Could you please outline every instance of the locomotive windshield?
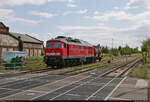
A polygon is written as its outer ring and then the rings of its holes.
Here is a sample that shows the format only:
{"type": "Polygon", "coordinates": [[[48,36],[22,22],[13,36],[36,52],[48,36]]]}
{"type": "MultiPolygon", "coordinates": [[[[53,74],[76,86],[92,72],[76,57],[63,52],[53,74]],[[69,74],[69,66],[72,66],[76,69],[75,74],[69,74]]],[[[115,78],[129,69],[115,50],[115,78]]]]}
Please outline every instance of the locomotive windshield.
{"type": "Polygon", "coordinates": [[[61,44],[59,43],[54,43],[54,48],[61,48],[61,44]]]}
{"type": "Polygon", "coordinates": [[[52,43],[47,43],[46,48],[52,48],[52,43]]]}

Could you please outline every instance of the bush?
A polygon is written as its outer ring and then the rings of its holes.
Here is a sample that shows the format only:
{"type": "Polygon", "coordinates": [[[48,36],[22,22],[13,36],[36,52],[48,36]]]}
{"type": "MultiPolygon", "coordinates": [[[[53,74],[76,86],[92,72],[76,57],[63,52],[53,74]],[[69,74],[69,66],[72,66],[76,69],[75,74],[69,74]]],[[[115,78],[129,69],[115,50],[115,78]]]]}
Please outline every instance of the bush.
{"type": "Polygon", "coordinates": [[[145,65],[142,65],[141,67],[133,70],[132,73],[133,76],[139,78],[144,78],[145,79],[146,78],[147,80],[148,76],[148,70],[145,65]]]}
{"type": "Polygon", "coordinates": [[[142,49],[143,63],[145,64],[150,62],[150,38],[144,41],[143,42],[141,48],[142,49]]]}
{"type": "Polygon", "coordinates": [[[0,70],[4,70],[4,67],[2,66],[0,66],[0,70]]]}
{"type": "Polygon", "coordinates": [[[31,70],[44,69],[46,68],[46,66],[43,60],[43,59],[42,55],[41,57],[30,57],[26,59],[26,67],[24,68],[19,69],[21,70],[31,70]]]}

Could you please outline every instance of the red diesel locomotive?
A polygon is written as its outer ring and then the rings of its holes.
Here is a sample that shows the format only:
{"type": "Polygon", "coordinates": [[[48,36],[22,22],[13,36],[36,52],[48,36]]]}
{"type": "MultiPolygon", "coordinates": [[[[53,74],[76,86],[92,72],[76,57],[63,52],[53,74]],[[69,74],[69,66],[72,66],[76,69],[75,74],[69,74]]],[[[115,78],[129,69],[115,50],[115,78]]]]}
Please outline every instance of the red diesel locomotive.
{"type": "Polygon", "coordinates": [[[95,55],[96,50],[95,49],[92,45],[85,41],[77,39],[73,39],[70,37],[59,36],[54,39],[48,40],[46,43],[45,54],[44,61],[47,65],[48,66],[53,66],[51,67],[58,66],[56,67],[69,66],[81,64],[88,63],[92,63],[96,61],[96,53],[95,55]]]}

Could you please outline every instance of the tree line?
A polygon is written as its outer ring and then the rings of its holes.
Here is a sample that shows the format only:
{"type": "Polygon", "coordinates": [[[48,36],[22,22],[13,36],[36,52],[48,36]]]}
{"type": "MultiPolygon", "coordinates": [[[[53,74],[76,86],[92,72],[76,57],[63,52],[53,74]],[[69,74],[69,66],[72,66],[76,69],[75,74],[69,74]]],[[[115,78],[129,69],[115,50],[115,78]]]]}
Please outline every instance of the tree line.
{"type": "Polygon", "coordinates": [[[125,55],[129,55],[133,54],[138,53],[142,54],[143,59],[143,63],[146,64],[146,63],[150,63],[150,38],[147,39],[142,42],[141,51],[139,51],[138,47],[134,48],[132,48],[127,45],[124,47],[120,46],[117,48],[109,48],[106,46],[100,46],[100,44],[97,45],[97,47],[100,47],[102,51],[102,53],[106,54],[110,54],[114,56],[120,56],[121,54],[121,56],[125,55]]]}
{"type": "Polygon", "coordinates": [[[101,46],[102,53],[107,54],[112,54],[114,56],[118,56],[123,55],[121,56],[126,55],[130,55],[136,53],[140,53],[140,50],[139,52],[138,47],[134,48],[132,48],[127,45],[124,47],[119,46],[118,48],[111,48],[111,49],[106,46],[101,46]]]}

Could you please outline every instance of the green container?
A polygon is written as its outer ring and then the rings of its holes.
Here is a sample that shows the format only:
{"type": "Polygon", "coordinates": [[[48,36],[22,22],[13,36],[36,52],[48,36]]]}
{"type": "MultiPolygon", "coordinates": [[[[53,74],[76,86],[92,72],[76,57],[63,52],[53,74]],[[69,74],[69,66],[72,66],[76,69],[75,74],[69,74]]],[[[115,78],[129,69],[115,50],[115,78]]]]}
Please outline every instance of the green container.
{"type": "Polygon", "coordinates": [[[20,60],[15,58],[12,58],[9,65],[9,68],[16,68],[19,64],[17,63],[20,63],[20,60]]]}

